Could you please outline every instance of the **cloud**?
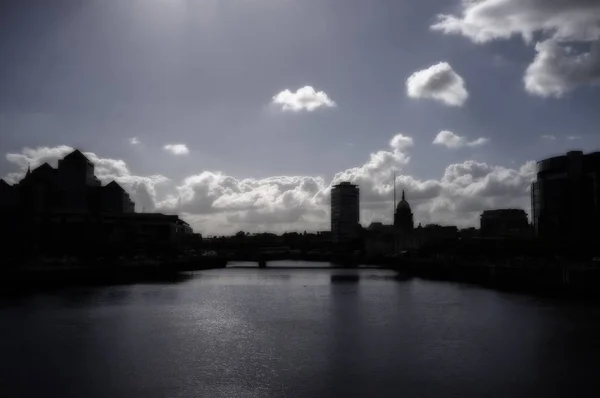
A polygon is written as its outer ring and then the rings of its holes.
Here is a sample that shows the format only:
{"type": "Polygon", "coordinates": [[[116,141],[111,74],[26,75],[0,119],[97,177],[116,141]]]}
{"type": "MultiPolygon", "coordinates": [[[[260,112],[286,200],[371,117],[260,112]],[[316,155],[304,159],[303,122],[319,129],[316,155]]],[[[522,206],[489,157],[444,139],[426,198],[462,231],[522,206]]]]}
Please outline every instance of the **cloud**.
{"type": "Polygon", "coordinates": [[[58,163],[58,159],[60,159],[73,150],[73,148],[65,145],[54,147],[23,148],[21,153],[8,153],[6,156],[7,161],[15,164],[19,167],[20,171],[24,173],[29,166],[33,169],[44,163],[49,163],[52,167],[57,167],[58,163]]]}
{"type": "Polygon", "coordinates": [[[432,143],[437,145],[441,145],[451,149],[461,148],[466,146],[471,147],[475,147],[483,145],[490,141],[486,138],[478,138],[472,141],[468,141],[466,137],[459,136],[450,131],[445,130],[439,132],[436,136],[432,143]]]}
{"type": "Polygon", "coordinates": [[[311,86],[305,86],[294,92],[287,89],[272,97],[272,104],[280,106],[283,111],[290,111],[297,112],[305,110],[311,112],[319,108],[329,108],[338,106],[324,91],[317,91],[311,86]]]}
{"type": "Polygon", "coordinates": [[[484,145],[490,141],[488,140],[490,139],[481,137],[467,143],[467,146],[471,147],[475,147],[484,145]]]}
{"type": "Polygon", "coordinates": [[[189,150],[185,144],[168,144],[163,147],[163,149],[169,152],[174,155],[185,155],[189,154],[189,150]]]}
{"type": "Polygon", "coordinates": [[[581,138],[582,137],[576,136],[567,136],[566,139],[569,140],[577,140],[581,138]]]}
{"type": "Polygon", "coordinates": [[[390,146],[394,151],[395,152],[399,152],[404,151],[413,146],[414,142],[412,138],[412,137],[398,133],[391,139],[389,144],[390,146]]]}
{"type": "MultiPolygon", "coordinates": [[[[518,168],[508,168],[470,160],[462,163],[452,164],[446,167],[440,179],[421,180],[409,175],[400,173],[396,179],[397,188],[405,190],[415,216],[415,221],[423,224],[434,223],[457,225],[461,227],[477,225],[482,211],[488,209],[511,207],[522,208],[529,212],[530,202],[529,190],[531,183],[535,178],[535,162],[527,162],[518,168]]],[[[392,206],[391,202],[393,191],[392,177],[390,172],[384,168],[376,169],[363,166],[340,173],[333,179],[347,179],[359,184],[361,192],[361,221],[365,226],[374,221],[392,222],[392,206]]]]}
{"type": "Polygon", "coordinates": [[[534,59],[525,72],[524,81],[526,89],[530,93],[545,97],[560,97],[578,86],[588,84],[595,85],[600,83],[600,40],[592,42],[590,52],[578,52],[567,46],[553,39],[537,43],[535,47],[537,53],[534,59]]]}
{"type": "Polygon", "coordinates": [[[170,213],[181,213],[202,219],[206,224],[201,226],[204,233],[230,233],[240,230],[261,231],[268,230],[272,231],[328,229],[328,214],[323,203],[323,191],[327,188],[324,180],[319,177],[297,176],[284,176],[259,179],[239,179],[216,172],[205,172],[185,178],[181,184],[176,187],[176,192],[157,204],[158,210],[170,213]]]}
{"type": "MultiPolygon", "coordinates": [[[[481,211],[494,208],[515,207],[529,210],[529,187],[535,176],[535,162],[528,162],[517,168],[508,168],[470,160],[450,165],[443,169],[439,178],[423,180],[407,174],[404,170],[410,159],[409,151],[414,144],[412,138],[405,134],[396,134],[384,148],[371,154],[363,164],[339,172],[329,181],[317,176],[275,176],[259,179],[248,178],[239,179],[217,171],[203,171],[187,177],[176,184],[170,183],[167,177],[160,175],[142,176],[132,173],[124,160],[103,158],[93,153],[85,153],[96,166],[96,174],[105,183],[115,179],[130,193],[139,210],[154,211],[179,215],[191,224],[195,230],[205,235],[228,234],[243,230],[252,232],[267,231],[329,230],[329,211],[331,186],[341,181],[351,181],[359,185],[361,192],[361,222],[366,225],[373,221],[392,222],[393,173],[397,172],[396,183],[399,189],[405,189],[417,222],[449,224],[464,226],[477,225],[481,211]]],[[[51,148],[45,147],[33,149],[25,148],[19,153],[11,153],[6,156],[18,169],[14,174],[23,175],[30,161],[33,167],[47,160],[52,164],[73,149],[65,146],[51,148]]]]}
{"type": "Polygon", "coordinates": [[[136,137],[133,137],[129,139],[129,143],[132,145],[136,145],[140,144],[140,140],[136,137]]]}
{"type": "Polygon", "coordinates": [[[532,41],[536,32],[553,32],[557,38],[569,40],[592,40],[600,36],[600,27],[598,23],[600,12],[600,3],[594,0],[490,0],[468,1],[461,1],[462,16],[444,14],[438,15],[438,21],[431,28],[449,34],[460,34],[469,38],[476,42],[483,43],[496,39],[507,39],[515,35],[520,35],[528,42],[532,41]]]}
{"type": "MultiPolygon", "coordinates": [[[[411,161],[407,151],[413,144],[413,139],[407,135],[401,134],[397,134],[389,141],[389,149],[384,150],[380,150],[370,155],[370,159],[363,165],[345,170],[336,174],[333,179],[332,184],[336,184],[341,181],[349,181],[360,186],[361,192],[361,201],[364,203],[376,203],[381,201],[383,196],[380,194],[385,190],[389,190],[391,186],[394,171],[401,171],[405,165],[411,161]]],[[[327,189],[326,196],[329,192],[327,189]]]]}
{"type": "Polygon", "coordinates": [[[462,106],[468,98],[468,93],[465,87],[464,79],[456,73],[448,63],[441,62],[428,68],[413,73],[406,81],[407,95],[412,98],[422,98],[438,100],[449,106],[462,106]]]}
{"type": "Polygon", "coordinates": [[[556,140],[556,137],[553,135],[542,135],[541,137],[546,140],[552,141],[556,140]]]}
{"type": "Polygon", "coordinates": [[[520,36],[528,43],[533,43],[535,37],[542,39],[535,44],[536,56],[527,69],[524,78],[525,89],[534,95],[559,97],[580,85],[600,84],[600,3],[596,0],[488,0],[470,1],[462,0],[460,15],[442,14],[431,28],[447,34],[460,34],[477,43],[484,43],[500,39],[508,39],[516,35],[520,36]],[[576,51],[572,44],[587,49],[576,51]]]}
{"type": "Polygon", "coordinates": [[[432,143],[434,144],[446,146],[448,148],[459,148],[465,146],[466,139],[455,134],[449,131],[444,130],[438,133],[432,143]]]}

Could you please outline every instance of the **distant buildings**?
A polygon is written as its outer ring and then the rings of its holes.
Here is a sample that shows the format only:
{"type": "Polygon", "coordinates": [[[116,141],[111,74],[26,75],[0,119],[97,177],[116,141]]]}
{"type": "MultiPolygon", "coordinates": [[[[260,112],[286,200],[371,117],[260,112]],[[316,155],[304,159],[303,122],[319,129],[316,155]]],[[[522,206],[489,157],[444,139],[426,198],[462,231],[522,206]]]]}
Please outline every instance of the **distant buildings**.
{"type": "Polygon", "coordinates": [[[2,236],[9,236],[15,250],[58,254],[79,251],[87,254],[144,250],[168,250],[186,246],[198,240],[199,235],[194,234],[189,225],[176,216],[156,213],[146,214],[135,213],[134,204],[129,195],[117,182],[113,181],[103,186],[94,173],[94,165],[80,150],[75,150],[60,160],[56,169],[45,163],[33,170],[29,169],[22,180],[12,186],[0,179],[0,216],[2,236]]]}
{"type": "Polygon", "coordinates": [[[359,223],[360,211],[359,199],[360,195],[358,186],[354,185],[349,182],[342,182],[332,187],[331,196],[331,222],[332,240],[334,244],[347,244],[358,238],[360,235],[361,228],[359,223]]]}
{"type": "Polygon", "coordinates": [[[425,238],[425,242],[428,242],[451,239],[455,239],[460,236],[460,232],[456,226],[443,226],[436,224],[428,224],[423,227],[419,226],[416,230],[420,232],[425,238]]]}
{"type": "Polygon", "coordinates": [[[293,257],[301,254],[317,256],[332,250],[331,231],[320,231],[315,233],[309,232],[300,233],[296,232],[287,232],[280,235],[276,235],[272,233],[248,233],[241,231],[232,236],[210,237],[203,239],[203,248],[217,251],[241,254],[242,257],[251,258],[261,253],[270,255],[286,253],[293,257]]]}
{"type": "Polygon", "coordinates": [[[375,256],[380,256],[393,254],[395,251],[395,241],[396,233],[393,225],[386,225],[380,222],[372,222],[366,230],[364,246],[365,251],[368,255],[375,256]]]}
{"type": "Polygon", "coordinates": [[[529,225],[526,212],[521,209],[497,209],[493,210],[486,210],[481,214],[480,221],[480,233],[482,237],[520,237],[527,236],[529,231],[529,225]]]}
{"type": "Polygon", "coordinates": [[[546,238],[569,238],[573,240],[592,239],[600,237],[600,152],[596,152],[585,155],[580,151],[571,151],[565,155],[545,159],[537,162],[537,179],[532,185],[531,193],[532,215],[533,224],[536,235],[546,238]]]}
{"type": "Polygon", "coordinates": [[[395,198],[395,186],[394,189],[394,221],[393,225],[385,225],[380,222],[373,222],[366,230],[365,246],[365,251],[368,255],[377,256],[397,254],[410,250],[420,249],[425,245],[458,238],[458,229],[454,226],[442,226],[434,224],[429,224],[422,228],[420,223],[416,229],[414,226],[414,217],[409,203],[403,189],[401,199],[397,204],[395,198]]]}

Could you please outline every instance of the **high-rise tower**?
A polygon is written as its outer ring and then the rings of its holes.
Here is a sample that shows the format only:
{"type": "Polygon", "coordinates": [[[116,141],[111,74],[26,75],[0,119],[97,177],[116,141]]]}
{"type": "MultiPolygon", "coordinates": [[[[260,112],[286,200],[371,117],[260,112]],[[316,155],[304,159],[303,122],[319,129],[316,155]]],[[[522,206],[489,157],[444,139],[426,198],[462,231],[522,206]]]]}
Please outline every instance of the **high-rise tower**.
{"type": "Polygon", "coordinates": [[[348,243],[359,237],[360,230],[359,217],[360,212],[359,199],[359,189],[357,185],[354,185],[349,182],[342,182],[337,185],[333,186],[331,193],[331,223],[332,239],[334,243],[348,243]]]}

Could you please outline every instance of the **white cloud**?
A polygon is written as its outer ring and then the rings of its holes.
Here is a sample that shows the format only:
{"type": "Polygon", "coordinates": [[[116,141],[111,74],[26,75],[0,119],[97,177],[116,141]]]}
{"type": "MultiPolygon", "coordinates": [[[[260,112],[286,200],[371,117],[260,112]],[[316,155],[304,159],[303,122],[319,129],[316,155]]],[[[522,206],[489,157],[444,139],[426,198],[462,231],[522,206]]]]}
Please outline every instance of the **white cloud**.
{"type": "Polygon", "coordinates": [[[15,164],[19,167],[21,172],[26,172],[28,165],[33,169],[44,163],[49,163],[52,167],[57,167],[59,160],[74,149],[65,145],[60,146],[54,147],[23,148],[21,153],[8,153],[5,158],[10,162],[15,164]]]}
{"type": "MultiPolygon", "coordinates": [[[[407,150],[414,145],[411,137],[401,134],[396,134],[389,142],[389,149],[381,150],[371,154],[369,161],[362,165],[357,167],[351,168],[336,174],[333,179],[332,184],[335,184],[341,181],[350,181],[360,186],[361,192],[361,200],[363,203],[374,202],[381,202],[382,197],[381,192],[388,189],[391,185],[394,171],[401,171],[404,166],[409,163],[410,159],[407,150]]],[[[329,191],[325,192],[328,196],[329,191]]]]}
{"type": "Polygon", "coordinates": [[[567,136],[566,139],[569,140],[577,140],[581,138],[582,137],[576,136],[567,136]]]}
{"type": "Polygon", "coordinates": [[[542,138],[546,140],[552,141],[556,140],[556,137],[553,135],[542,135],[542,138]]]}
{"type": "Polygon", "coordinates": [[[174,155],[185,155],[189,154],[189,150],[185,144],[168,144],[163,147],[163,149],[169,152],[174,155]]]}
{"type": "Polygon", "coordinates": [[[488,140],[490,139],[481,137],[467,143],[467,146],[471,147],[475,147],[484,145],[490,141],[488,140]]]}
{"type": "MultiPolygon", "coordinates": [[[[261,179],[246,179],[240,180],[222,173],[206,171],[187,178],[177,187],[175,192],[159,202],[158,206],[159,210],[170,212],[182,212],[197,220],[202,220],[206,233],[210,232],[211,225],[222,233],[234,232],[241,229],[254,231],[269,230],[280,232],[287,230],[329,229],[329,196],[331,185],[344,180],[351,181],[360,185],[362,206],[368,214],[373,209],[378,212],[390,197],[393,170],[401,170],[410,160],[407,151],[413,144],[412,138],[403,134],[397,134],[389,141],[389,148],[371,154],[369,161],[360,166],[337,173],[329,185],[322,177],[302,176],[280,176],[261,179]]],[[[418,188],[426,193],[437,188],[428,182],[418,188]]]]}
{"type": "Polygon", "coordinates": [[[580,85],[591,84],[600,84],[600,40],[592,42],[590,52],[576,52],[571,48],[553,39],[537,43],[535,47],[537,54],[525,72],[524,81],[527,91],[533,94],[546,97],[560,97],[580,85]]]}
{"type": "Polygon", "coordinates": [[[419,98],[434,99],[442,102],[450,106],[462,106],[468,98],[468,93],[465,87],[464,79],[454,71],[450,65],[446,62],[441,62],[428,68],[413,73],[406,81],[407,95],[412,98],[419,98]]]}
{"type": "Polygon", "coordinates": [[[140,144],[140,140],[136,137],[133,137],[129,139],[129,143],[132,145],[136,145],[140,144]]]}
{"type": "Polygon", "coordinates": [[[432,143],[434,144],[441,145],[445,146],[449,148],[459,148],[464,146],[466,139],[455,134],[449,131],[440,131],[436,136],[432,143]]]}
{"type": "Polygon", "coordinates": [[[542,39],[534,46],[537,54],[525,73],[524,82],[526,90],[534,95],[559,97],[578,86],[600,83],[600,2],[595,0],[462,0],[460,15],[438,14],[438,21],[430,28],[449,34],[460,34],[479,44],[499,39],[506,39],[519,34],[528,44],[538,37],[542,39]],[[571,46],[571,42],[590,50],[575,51],[571,46]]]}
{"type": "MultiPolygon", "coordinates": [[[[148,211],[156,211],[180,215],[202,234],[227,234],[242,230],[254,232],[263,231],[282,232],[288,230],[329,230],[329,214],[330,192],[332,184],[346,180],[359,184],[361,192],[361,222],[366,225],[375,220],[392,222],[393,171],[398,171],[396,182],[399,189],[405,189],[417,222],[451,224],[462,226],[477,225],[481,211],[491,208],[518,207],[529,210],[529,186],[535,177],[535,162],[528,162],[518,168],[507,168],[474,161],[467,161],[447,166],[439,179],[421,180],[403,173],[403,169],[410,161],[409,151],[413,144],[412,137],[398,133],[390,141],[388,147],[372,153],[364,164],[337,173],[330,182],[315,176],[277,176],[260,179],[240,179],[215,171],[204,171],[183,179],[178,185],[170,185],[165,176],[137,176],[130,171],[125,161],[100,157],[93,153],[85,153],[96,166],[96,173],[104,183],[114,179],[130,193],[139,210],[143,207],[148,211]],[[161,195],[157,194],[156,186],[161,186],[161,195]]],[[[35,167],[45,161],[53,164],[72,149],[65,146],[51,148],[24,149],[21,153],[8,154],[7,159],[18,167],[20,177],[26,171],[28,161],[35,167]]]]}
{"type": "Polygon", "coordinates": [[[412,137],[407,136],[400,133],[398,133],[391,139],[389,144],[392,149],[397,152],[406,150],[414,145],[414,141],[413,141],[412,137]]]}
{"type": "Polygon", "coordinates": [[[600,4],[595,0],[465,0],[461,2],[462,16],[444,14],[438,15],[438,21],[431,28],[445,33],[460,34],[470,38],[476,42],[482,43],[497,39],[507,39],[514,35],[521,35],[526,41],[530,42],[536,32],[551,32],[558,38],[569,40],[593,40],[600,36],[600,26],[598,22],[600,11],[600,4]]]}
{"type": "Polygon", "coordinates": [[[287,89],[272,97],[272,104],[280,106],[283,111],[289,111],[298,112],[304,110],[311,112],[319,108],[326,107],[337,107],[336,103],[323,91],[317,91],[311,86],[305,86],[294,92],[287,89]]]}
{"type": "Polygon", "coordinates": [[[490,141],[489,139],[481,137],[469,142],[465,136],[459,136],[454,133],[450,131],[445,130],[439,132],[436,136],[432,143],[437,145],[441,145],[451,149],[461,148],[467,146],[471,147],[475,147],[483,145],[490,141]]]}

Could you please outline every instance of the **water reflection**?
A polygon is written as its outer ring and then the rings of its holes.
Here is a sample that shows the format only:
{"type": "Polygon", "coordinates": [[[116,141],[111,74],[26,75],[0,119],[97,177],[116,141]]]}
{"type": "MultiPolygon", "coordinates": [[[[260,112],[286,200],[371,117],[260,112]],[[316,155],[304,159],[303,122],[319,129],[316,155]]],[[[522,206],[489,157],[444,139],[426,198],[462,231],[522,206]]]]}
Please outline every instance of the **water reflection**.
{"type": "Polygon", "coordinates": [[[327,385],[327,396],[361,396],[361,391],[356,389],[356,383],[347,379],[353,375],[356,379],[361,373],[364,362],[364,345],[361,334],[361,328],[358,324],[362,323],[359,312],[359,303],[360,275],[355,272],[351,273],[332,274],[330,278],[331,324],[333,340],[330,346],[329,364],[332,380],[327,385]]]}
{"type": "Polygon", "coordinates": [[[3,301],[0,310],[2,328],[0,372],[3,376],[2,394],[9,396],[84,396],[88,397],[237,396],[471,396],[475,397],[568,396],[571,391],[595,391],[600,385],[594,372],[600,351],[600,310],[598,306],[504,293],[472,286],[415,279],[399,280],[393,272],[378,270],[326,270],[242,269],[232,268],[195,273],[194,278],[178,284],[142,284],[60,290],[3,301]]]}
{"type": "MultiPolygon", "coordinates": [[[[310,262],[290,260],[280,260],[276,261],[269,261],[266,268],[262,270],[275,269],[330,269],[338,267],[329,262],[310,262]]],[[[258,268],[258,262],[230,262],[227,266],[227,268],[258,268]]]]}
{"type": "Polygon", "coordinates": [[[335,274],[331,275],[330,280],[332,284],[339,283],[357,283],[361,280],[359,279],[361,278],[359,274],[353,273],[355,274],[335,274]]]}

